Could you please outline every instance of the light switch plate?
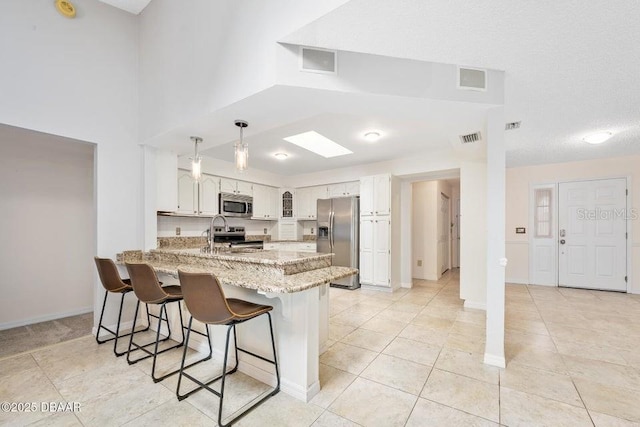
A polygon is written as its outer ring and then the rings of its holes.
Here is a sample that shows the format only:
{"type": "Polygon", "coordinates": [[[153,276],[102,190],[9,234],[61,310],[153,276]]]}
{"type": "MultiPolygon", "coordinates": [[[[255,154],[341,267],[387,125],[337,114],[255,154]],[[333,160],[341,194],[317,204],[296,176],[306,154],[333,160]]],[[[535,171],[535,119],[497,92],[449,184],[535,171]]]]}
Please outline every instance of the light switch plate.
{"type": "Polygon", "coordinates": [[[176,236],[180,236],[181,234],[181,229],[180,227],[176,227],[175,233],[176,231],[176,236]]]}
{"type": "Polygon", "coordinates": [[[423,262],[421,261],[423,260],[417,260],[417,266],[420,267],[421,267],[423,262]]]}

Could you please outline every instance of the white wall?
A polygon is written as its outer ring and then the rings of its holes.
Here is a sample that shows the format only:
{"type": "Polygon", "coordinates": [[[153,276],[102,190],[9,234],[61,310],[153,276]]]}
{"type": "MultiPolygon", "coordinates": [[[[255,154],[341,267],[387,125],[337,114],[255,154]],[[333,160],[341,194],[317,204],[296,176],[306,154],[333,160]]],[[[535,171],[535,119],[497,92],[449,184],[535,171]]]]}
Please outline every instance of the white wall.
{"type": "Polygon", "coordinates": [[[413,194],[412,198],[413,202],[412,222],[413,228],[413,250],[412,263],[413,277],[417,279],[438,280],[442,275],[441,267],[443,263],[442,255],[438,250],[440,234],[440,225],[443,220],[440,208],[440,195],[444,194],[452,199],[451,185],[443,180],[418,182],[412,184],[413,194]],[[418,266],[418,260],[422,260],[422,266],[418,266]]]}
{"type": "Polygon", "coordinates": [[[0,126],[0,208],[3,214],[0,223],[0,270],[2,274],[2,297],[0,301],[0,329],[3,329],[69,315],[93,311],[93,292],[92,288],[94,264],[91,255],[94,251],[96,241],[93,186],[94,145],[4,125],[0,126]]]}
{"type": "MultiPolygon", "coordinates": [[[[140,248],[143,244],[141,150],[137,144],[138,66],[138,33],[135,16],[94,0],[76,0],[78,15],[74,21],[60,16],[49,0],[5,0],[0,18],[0,55],[3,59],[0,75],[0,123],[7,124],[90,142],[96,143],[95,174],[97,250],[87,251],[77,262],[92,258],[96,254],[111,257],[124,249],[140,248]]],[[[93,284],[96,291],[95,305],[101,304],[102,290],[95,274],[93,284]]]]}
{"type": "Polygon", "coordinates": [[[465,306],[473,308],[484,308],[486,304],[486,281],[487,263],[486,248],[487,236],[486,230],[487,216],[486,209],[487,203],[486,199],[487,193],[487,168],[486,163],[476,162],[463,162],[461,166],[460,177],[461,207],[460,228],[460,297],[465,300],[465,306]]]}
{"type": "MultiPolygon", "coordinates": [[[[527,243],[529,234],[529,194],[531,185],[537,183],[547,183],[600,178],[631,177],[629,201],[632,209],[640,213],[640,156],[621,157],[595,160],[541,165],[507,169],[506,188],[506,255],[509,260],[506,273],[508,282],[529,283],[529,252],[527,243]],[[527,234],[515,234],[515,227],[527,227],[527,234]]],[[[640,293],[640,221],[634,219],[631,223],[631,243],[630,292],[640,293]]]]}
{"type": "Polygon", "coordinates": [[[412,192],[413,208],[412,212],[413,236],[413,244],[412,265],[413,277],[417,279],[436,280],[439,278],[437,265],[438,265],[437,255],[438,235],[438,181],[429,181],[427,182],[417,182],[412,184],[412,192]],[[421,262],[421,267],[417,264],[421,262]]]}
{"type": "Polygon", "coordinates": [[[275,71],[277,41],[303,26],[346,2],[346,0],[315,1],[281,0],[258,2],[247,0],[199,0],[189,2],[189,7],[184,7],[183,3],[169,0],[155,0],[150,3],[140,15],[140,72],[145,78],[141,80],[140,93],[141,136],[144,140],[235,102],[275,84],[275,71]]]}

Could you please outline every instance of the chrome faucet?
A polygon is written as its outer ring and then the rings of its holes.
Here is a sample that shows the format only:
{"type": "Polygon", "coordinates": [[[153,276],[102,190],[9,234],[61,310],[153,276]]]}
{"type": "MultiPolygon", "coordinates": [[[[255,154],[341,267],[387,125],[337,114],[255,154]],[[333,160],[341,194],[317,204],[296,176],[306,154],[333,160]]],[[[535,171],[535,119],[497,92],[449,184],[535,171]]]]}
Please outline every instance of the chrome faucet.
{"type": "Polygon", "coordinates": [[[224,231],[227,232],[229,231],[228,223],[226,218],[225,216],[221,214],[216,214],[212,219],[210,224],[209,233],[209,245],[210,253],[214,253],[214,238],[215,234],[214,227],[215,220],[219,218],[222,218],[224,225],[224,231]]]}

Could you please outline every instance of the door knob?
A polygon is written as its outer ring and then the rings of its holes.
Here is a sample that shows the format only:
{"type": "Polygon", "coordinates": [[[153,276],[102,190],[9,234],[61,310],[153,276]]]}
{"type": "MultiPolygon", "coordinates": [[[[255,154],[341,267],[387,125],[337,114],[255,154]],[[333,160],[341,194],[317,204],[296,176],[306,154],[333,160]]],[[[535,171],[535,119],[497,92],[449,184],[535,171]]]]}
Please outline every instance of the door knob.
{"type": "Polygon", "coordinates": [[[566,243],[565,239],[561,239],[560,242],[560,244],[564,244],[563,245],[566,243]]]}

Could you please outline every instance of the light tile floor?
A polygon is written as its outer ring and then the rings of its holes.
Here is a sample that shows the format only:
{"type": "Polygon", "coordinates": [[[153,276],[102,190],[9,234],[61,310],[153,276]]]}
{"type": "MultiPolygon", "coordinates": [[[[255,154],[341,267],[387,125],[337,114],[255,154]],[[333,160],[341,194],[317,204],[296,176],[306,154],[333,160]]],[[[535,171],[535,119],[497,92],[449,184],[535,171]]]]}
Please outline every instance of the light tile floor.
{"type": "MultiPolygon", "coordinates": [[[[281,392],[241,420],[239,426],[485,426],[494,425],[640,426],[640,300],[639,296],[595,291],[514,285],[507,285],[506,334],[507,369],[499,369],[482,364],[485,317],[483,311],[464,309],[459,298],[458,272],[451,272],[437,282],[416,281],[412,290],[403,289],[391,294],[368,291],[331,289],[330,349],[320,359],[321,392],[307,405],[281,392]]],[[[149,377],[150,363],[128,366],[123,358],[114,358],[109,345],[97,346],[90,336],[0,360],[0,401],[25,402],[81,402],[81,413],[0,413],[0,424],[19,425],[189,425],[213,425],[217,415],[217,398],[202,391],[179,403],[175,397],[176,376],[155,385],[149,377]]],[[[230,412],[245,406],[247,398],[267,389],[264,385],[240,373],[228,383],[230,412]]],[[[181,354],[165,354],[163,369],[176,367],[181,354]]],[[[215,359],[193,369],[208,373],[221,362],[215,359]]]]}

